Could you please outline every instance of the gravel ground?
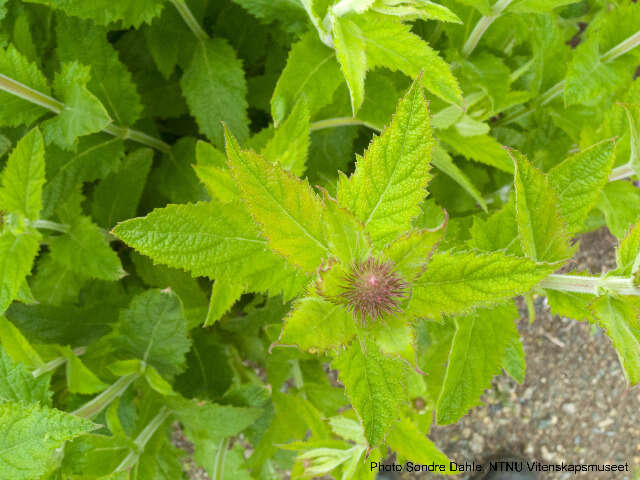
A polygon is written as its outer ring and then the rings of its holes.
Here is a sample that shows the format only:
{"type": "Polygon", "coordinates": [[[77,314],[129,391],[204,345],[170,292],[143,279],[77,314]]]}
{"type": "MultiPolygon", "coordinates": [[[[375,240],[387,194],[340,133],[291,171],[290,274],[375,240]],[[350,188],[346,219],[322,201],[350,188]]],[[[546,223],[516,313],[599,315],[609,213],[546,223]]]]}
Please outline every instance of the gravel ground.
{"type": "MultiPolygon", "coordinates": [[[[477,461],[498,452],[511,452],[532,460],[551,463],[629,463],[631,471],[640,469],[640,425],[638,413],[640,402],[640,388],[628,389],[614,349],[602,330],[587,324],[551,315],[541,297],[536,303],[537,317],[533,325],[529,325],[525,309],[519,325],[527,361],[527,374],[522,386],[505,375],[495,378],[492,389],[484,395],[485,405],[476,407],[456,425],[434,428],[431,437],[440,448],[458,463],[477,461]]],[[[580,250],[570,267],[596,274],[615,267],[614,247],[616,240],[605,229],[583,236],[580,250]]],[[[580,473],[577,478],[632,480],[632,473],[580,473]]],[[[575,476],[570,473],[541,473],[539,479],[569,479],[575,476]]]]}
{"type": "MultiPolygon", "coordinates": [[[[522,317],[519,324],[527,360],[527,374],[522,386],[505,375],[494,378],[492,389],[486,392],[483,405],[475,408],[455,425],[433,428],[431,438],[451,459],[459,463],[481,461],[497,453],[506,452],[547,463],[629,463],[631,470],[640,471],[640,424],[638,410],[640,403],[640,388],[628,389],[615,352],[608,339],[601,330],[587,324],[551,315],[542,297],[536,300],[537,317],[533,326],[529,323],[525,309],[521,309],[522,317]]],[[[615,267],[614,247],[616,240],[604,229],[582,237],[580,251],[564,270],[586,270],[596,274],[615,267]]],[[[636,480],[640,475],[604,473],[580,473],[577,478],[636,480]]],[[[186,457],[185,468],[192,479],[207,479],[206,473],[194,466],[186,457]]],[[[573,478],[573,474],[560,473],[546,474],[539,475],[540,480],[561,480],[573,478]]],[[[189,452],[189,447],[176,429],[175,443],[189,452]]],[[[435,478],[424,475],[416,478],[435,478]]],[[[469,476],[459,475],[460,480],[469,476]]]]}

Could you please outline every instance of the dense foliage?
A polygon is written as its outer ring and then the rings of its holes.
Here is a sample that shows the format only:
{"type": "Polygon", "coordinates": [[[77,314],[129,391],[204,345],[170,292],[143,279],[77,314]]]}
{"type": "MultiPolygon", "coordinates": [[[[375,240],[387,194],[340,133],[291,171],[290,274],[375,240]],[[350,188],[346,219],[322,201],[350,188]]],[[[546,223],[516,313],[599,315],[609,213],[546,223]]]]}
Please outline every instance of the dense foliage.
{"type": "Polygon", "coordinates": [[[214,479],[293,478],[331,475],[338,479],[374,478],[368,463],[395,453],[400,462],[450,464],[427,436],[431,423],[450,424],[465,415],[502,371],[522,383],[526,360],[517,328],[516,296],[522,295],[534,321],[533,297],[545,296],[552,312],[602,327],[616,349],[630,386],[640,382],[640,191],[633,182],[640,167],[640,31],[640,3],[623,0],[449,0],[119,0],[0,0],[0,479],[186,479],[171,436],[174,423],[194,445],[194,458],[214,479]],[[600,276],[570,271],[580,234],[605,226],[619,239],[616,269],[600,276]]]}

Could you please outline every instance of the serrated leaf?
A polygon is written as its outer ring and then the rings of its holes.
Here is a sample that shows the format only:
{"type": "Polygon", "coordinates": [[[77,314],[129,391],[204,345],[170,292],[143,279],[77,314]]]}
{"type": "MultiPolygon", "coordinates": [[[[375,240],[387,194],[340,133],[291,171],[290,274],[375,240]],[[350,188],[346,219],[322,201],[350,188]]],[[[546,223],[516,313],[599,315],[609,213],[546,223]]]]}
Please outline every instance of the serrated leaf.
{"type": "Polygon", "coordinates": [[[623,276],[631,276],[636,274],[640,268],[640,223],[634,226],[625,236],[616,250],[616,258],[617,268],[609,274],[623,276]]]}
{"type": "Polygon", "coordinates": [[[411,27],[392,17],[371,12],[354,17],[354,22],[360,27],[365,43],[365,48],[368,68],[385,67],[394,71],[399,70],[409,77],[416,78],[423,70],[423,84],[425,88],[447,102],[462,105],[462,98],[460,88],[447,63],[422,39],[410,31],[411,27]]]}
{"type": "Polygon", "coordinates": [[[15,235],[8,230],[4,230],[0,235],[0,314],[5,312],[11,303],[16,297],[21,285],[31,270],[35,258],[39,249],[39,243],[40,235],[37,231],[15,235]]]}
{"type": "Polygon", "coordinates": [[[548,303],[552,313],[579,321],[586,320],[590,322],[593,320],[593,314],[590,309],[590,305],[596,297],[590,294],[573,292],[570,292],[549,289],[545,290],[548,303]]]}
{"type": "Polygon", "coordinates": [[[421,273],[437,245],[443,239],[446,230],[442,228],[434,231],[426,230],[412,230],[397,239],[386,247],[383,252],[384,256],[393,262],[395,270],[402,274],[404,278],[411,281],[421,273]]]}
{"type": "Polygon", "coordinates": [[[426,101],[420,85],[420,79],[417,79],[403,99],[399,102],[396,113],[391,122],[381,135],[373,140],[363,157],[358,160],[355,171],[350,178],[340,176],[337,198],[339,202],[351,211],[363,222],[373,241],[383,243],[392,239],[409,228],[412,220],[421,213],[419,206],[426,195],[426,187],[430,178],[429,169],[433,145],[426,101]]]}
{"type": "Polygon", "coordinates": [[[142,293],[134,297],[129,307],[121,312],[119,321],[114,330],[112,341],[121,352],[130,356],[134,356],[153,366],[164,376],[171,377],[179,373],[184,369],[185,357],[190,348],[190,341],[187,335],[187,326],[180,301],[173,292],[153,289],[142,293]]]}
{"type": "Polygon", "coordinates": [[[62,412],[58,410],[39,406],[35,404],[28,406],[15,403],[0,404],[0,477],[8,479],[23,480],[31,480],[45,474],[52,465],[54,451],[66,441],[92,430],[96,427],[93,423],[86,419],[62,412]]]}
{"type": "Polygon", "coordinates": [[[640,172],[640,105],[636,104],[627,104],[622,105],[625,110],[629,126],[630,142],[630,157],[628,161],[636,175],[640,172]]]}
{"type": "Polygon", "coordinates": [[[203,327],[207,327],[212,325],[224,315],[242,295],[244,287],[241,283],[230,282],[226,281],[215,281],[212,287],[208,310],[203,327]]]}
{"type": "Polygon", "coordinates": [[[56,209],[77,191],[78,187],[84,182],[93,181],[104,177],[119,167],[121,158],[124,154],[124,145],[122,139],[101,134],[80,138],[75,151],[71,152],[52,146],[47,146],[46,153],[46,174],[47,180],[43,192],[43,208],[41,216],[46,219],[52,217],[56,209]]]}
{"type": "Polygon", "coordinates": [[[576,3],[576,0],[519,0],[509,6],[509,12],[520,13],[548,13],[556,8],[576,3]]]}
{"type": "Polygon", "coordinates": [[[605,329],[615,348],[623,368],[626,380],[632,386],[640,382],[640,327],[637,312],[632,305],[622,300],[607,295],[598,298],[594,301],[591,308],[597,319],[599,325],[605,329]]]}
{"type": "Polygon", "coordinates": [[[365,41],[358,25],[347,16],[333,16],[333,36],[336,55],[347,83],[349,90],[351,101],[352,112],[355,117],[364,99],[365,78],[367,70],[367,60],[365,52],[365,41]]]}
{"type": "Polygon", "coordinates": [[[424,273],[415,281],[409,311],[416,317],[439,318],[443,315],[454,315],[469,312],[475,308],[493,305],[528,291],[543,278],[554,270],[553,266],[538,264],[526,258],[510,256],[499,252],[485,254],[467,253],[436,253],[427,265],[424,273]]]}
{"type": "Polygon", "coordinates": [[[49,253],[45,253],[40,256],[38,260],[38,267],[30,282],[34,297],[40,302],[56,306],[73,303],[77,300],[80,290],[89,281],[89,277],[77,272],[77,268],[72,269],[53,260],[49,253]]]}
{"type": "MultiPolygon", "coordinates": [[[[24,405],[30,405],[36,403],[45,406],[50,404],[49,381],[49,376],[45,375],[36,378],[26,369],[22,363],[14,363],[5,352],[4,348],[0,347],[0,405],[9,402],[15,402],[24,405]]],[[[0,459],[0,466],[2,462],[0,459]]]]}
{"type": "Polygon", "coordinates": [[[556,193],[545,174],[533,166],[524,155],[516,151],[509,151],[516,165],[514,178],[516,218],[521,244],[525,255],[535,260],[543,262],[554,262],[566,260],[571,257],[575,249],[571,248],[565,226],[564,220],[561,216],[556,193]]]}
{"type": "Polygon", "coordinates": [[[66,359],[66,373],[67,387],[70,393],[91,394],[99,393],[110,386],[99,379],[95,373],[91,371],[73,351],[68,347],[60,347],[61,352],[66,359]]]}
{"type": "Polygon", "coordinates": [[[64,149],[72,149],[78,137],[101,131],[112,121],[102,104],[86,87],[91,78],[90,68],[73,61],[73,63],[63,63],[61,72],[56,74],[54,81],[54,92],[65,105],[62,111],[54,117],[42,123],[42,129],[47,143],[54,143],[64,149]]]}
{"type": "Polygon", "coordinates": [[[120,261],[115,251],[111,249],[103,233],[88,217],[81,216],[73,220],[67,233],[52,238],[49,242],[51,257],[55,262],[80,274],[104,280],[114,281],[120,279],[124,274],[120,261]]]}
{"type": "Polygon", "coordinates": [[[202,141],[197,141],[196,150],[197,165],[193,166],[197,176],[205,186],[209,194],[212,198],[216,198],[223,203],[227,203],[241,199],[240,193],[237,188],[226,165],[226,156],[210,144],[202,141]]]}
{"type": "Polygon", "coordinates": [[[393,428],[387,438],[387,443],[390,448],[403,458],[420,465],[433,463],[446,466],[446,472],[450,472],[449,467],[449,460],[445,454],[441,452],[431,440],[425,436],[409,418],[403,417],[393,428]]]}
{"type": "Polygon", "coordinates": [[[323,191],[324,208],[323,215],[323,219],[325,230],[325,234],[330,252],[340,261],[345,265],[349,265],[356,261],[363,260],[371,250],[370,242],[367,234],[364,229],[364,225],[349,211],[341,207],[336,200],[329,196],[327,192],[323,191]]]}
{"type": "Polygon", "coordinates": [[[234,138],[227,135],[227,155],[232,174],[241,191],[248,209],[261,228],[262,232],[268,241],[270,248],[284,256],[293,264],[308,272],[313,272],[328,253],[328,248],[323,229],[322,221],[323,203],[311,189],[306,181],[302,181],[288,173],[278,165],[274,165],[252,151],[242,151],[234,138]]]}
{"type": "MultiPolygon", "coordinates": [[[[50,95],[50,89],[46,78],[35,63],[30,61],[11,44],[0,50],[0,72],[29,87],[46,95],[50,95]]],[[[0,91],[0,125],[14,127],[21,125],[30,125],[47,112],[44,108],[5,91],[0,91]]]]}
{"type": "Polygon", "coordinates": [[[310,140],[309,137],[309,112],[305,101],[301,100],[294,108],[290,115],[286,119],[275,131],[274,135],[267,143],[261,152],[265,158],[273,163],[277,163],[295,175],[300,176],[304,173],[306,166],[307,154],[310,140]]]}
{"type": "Polygon", "coordinates": [[[549,181],[557,193],[560,211],[567,224],[567,231],[571,234],[580,230],[589,212],[595,205],[602,191],[608,180],[615,157],[615,145],[613,141],[606,141],[597,144],[569,157],[551,169],[548,174],[549,181]]]}
{"type": "Polygon", "coordinates": [[[128,218],[134,217],[152,164],[153,156],[153,151],[149,149],[138,149],[128,155],[117,172],[111,174],[103,179],[93,191],[92,216],[98,224],[106,228],[111,228],[117,223],[128,218]]]}
{"type": "Polygon", "coordinates": [[[518,226],[516,221],[515,200],[513,196],[501,208],[494,212],[486,220],[475,216],[471,230],[471,238],[466,242],[469,247],[488,252],[503,250],[507,253],[515,255],[522,256],[522,248],[519,241],[518,226]]]}
{"type": "Polygon", "coordinates": [[[465,137],[459,134],[455,128],[448,128],[450,129],[437,131],[439,138],[454,150],[465,157],[485,164],[491,166],[508,173],[513,173],[513,163],[504,147],[493,137],[488,135],[481,135],[469,137],[465,137]]]}
{"type": "Polygon", "coordinates": [[[312,115],[321,107],[331,102],[333,93],[341,83],[342,75],[333,50],[324,45],[319,39],[315,32],[308,32],[296,43],[292,47],[285,66],[275,87],[271,101],[271,113],[276,126],[283,122],[302,97],[306,100],[309,110],[312,115]]]}
{"type": "Polygon", "coordinates": [[[201,42],[197,46],[190,64],[186,69],[182,77],[180,84],[190,110],[195,117],[201,130],[216,146],[220,147],[224,146],[224,140],[222,122],[243,142],[249,134],[246,97],[246,84],[241,62],[237,59],[235,51],[225,40],[218,38],[201,42]]]}
{"type": "Polygon", "coordinates": [[[160,14],[163,7],[164,0],[138,0],[134,2],[127,0],[95,0],[89,3],[79,0],[28,0],[29,2],[41,4],[64,11],[68,15],[92,20],[101,25],[107,25],[113,22],[121,22],[122,27],[138,27],[143,23],[150,23],[153,18],[160,14]]]}
{"type": "Polygon", "coordinates": [[[526,369],[525,354],[522,342],[516,327],[515,334],[511,338],[510,342],[506,348],[502,367],[506,373],[520,384],[524,383],[526,369]]]}
{"type": "Polygon", "coordinates": [[[300,2],[288,0],[232,0],[236,3],[240,5],[253,15],[268,24],[278,21],[283,28],[291,32],[297,32],[304,31],[308,22],[308,18],[303,6],[300,2]]]}
{"type": "Polygon", "coordinates": [[[91,67],[91,78],[87,85],[88,89],[100,100],[116,123],[121,125],[130,126],[139,119],[142,109],[140,97],[132,80],[131,74],[120,60],[116,51],[107,38],[107,29],[96,25],[92,22],[62,15],[58,15],[56,19],[57,52],[61,62],[68,62],[75,61],[91,67]],[[80,37],[83,42],[77,42],[80,37]]]}
{"type": "Polygon", "coordinates": [[[44,363],[40,356],[35,350],[24,336],[20,330],[3,316],[0,316],[0,342],[11,359],[15,362],[23,362],[27,367],[36,368],[42,366],[44,363]]]}
{"type": "Polygon", "coordinates": [[[356,334],[356,328],[353,316],[347,311],[343,305],[338,305],[316,296],[310,296],[297,301],[294,305],[292,310],[285,319],[280,337],[275,344],[295,346],[304,351],[325,351],[347,345],[356,334]]]}
{"type": "Polygon", "coordinates": [[[364,343],[354,342],[349,348],[341,352],[332,362],[332,367],[338,370],[338,377],[345,386],[347,394],[363,425],[368,447],[373,448],[382,441],[396,419],[398,410],[401,404],[407,401],[406,384],[406,365],[400,360],[390,358],[383,355],[373,343],[369,342],[364,343]]]}
{"type": "Polygon", "coordinates": [[[42,190],[45,178],[44,142],[39,130],[35,128],[18,141],[14,149],[9,156],[7,163],[0,177],[1,182],[0,191],[0,210],[6,212],[17,212],[32,220],[38,219],[42,204],[42,190]]]}
{"type": "Polygon", "coordinates": [[[640,190],[630,182],[626,181],[614,181],[606,184],[602,190],[600,196],[598,203],[598,207],[603,213],[608,227],[611,233],[618,238],[623,238],[632,225],[635,225],[640,219],[640,190]]]}
{"type": "Polygon", "coordinates": [[[453,423],[466,414],[469,409],[479,404],[480,397],[489,386],[493,376],[500,373],[505,352],[517,332],[514,321],[518,318],[518,311],[512,303],[489,309],[481,309],[469,315],[455,319],[456,327],[442,390],[438,400],[436,417],[438,424],[443,425],[453,423]]]}

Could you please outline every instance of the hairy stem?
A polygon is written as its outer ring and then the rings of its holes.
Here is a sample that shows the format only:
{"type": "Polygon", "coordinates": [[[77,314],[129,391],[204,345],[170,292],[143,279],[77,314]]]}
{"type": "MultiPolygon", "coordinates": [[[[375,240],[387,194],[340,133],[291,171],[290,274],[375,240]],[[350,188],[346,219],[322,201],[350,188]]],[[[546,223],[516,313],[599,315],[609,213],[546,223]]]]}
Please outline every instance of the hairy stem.
{"type": "Polygon", "coordinates": [[[627,163],[614,169],[613,169],[609,177],[609,181],[613,181],[622,179],[627,178],[635,174],[632,165],[629,163],[627,163]]]}
{"type": "MultiPolygon", "coordinates": [[[[50,361],[35,369],[31,372],[33,377],[37,377],[43,374],[56,369],[67,361],[64,356],[60,356],[50,361]]],[[[72,350],[74,354],[78,356],[83,355],[86,351],[86,347],[78,347],[72,350]]]]}
{"type": "Polygon", "coordinates": [[[479,41],[490,26],[510,4],[514,0],[498,0],[493,7],[492,15],[482,16],[470,34],[462,49],[462,54],[466,57],[470,55],[476,47],[479,41]]]}
{"type": "Polygon", "coordinates": [[[128,455],[114,471],[113,473],[116,473],[129,470],[131,468],[136,464],[140,455],[144,450],[145,446],[155,433],[160,426],[161,426],[171,413],[171,411],[165,407],[162,407],[156,415],[145,427],[136,438],[134,442],[136,447],[135,451],[130,451],[128,455]]]}
{"type": "Polygon", "coordinates": [[[379,132],[383,129],[370,123],[353,117],[335,117],[337,118],[332,118],[320,120],[315,122],[311,123],[310,128],[311,131],[344,126],[364,126],[371,129],[379,132]]]}
{"type": "Polygon", "coordinates": [[[121,377],[101,393],[72,413],[75,415],[87,418],[91,418],[97,415],[104,409],[114,400],[123,394],[129,386],[139,375],[137,372],[132,374],[121,377]]]}
{"type": "Polygon", "coordinates": [[[39,229],[43,229],[56,231],[62,233],[68,233],[70,226],[67,224],[63,224],[56,222],[51,221],[47,220],[39,219],[30,222],[32,227],[39,229]]]}
{"type": "MultiPolygon", "coordinates": [[[[0,89],[8,93],[40,106],[56,114],[60,113],[66,108],[65,104],[43,93],[33,89],[7,76],[0,74],[0,89]]],[[[170,146],[161,140],[136,130],[112,124],[108,124],[103,130],[104,132],[123,139],[124,140],[128,139],[151,147],[163,152],[170,152],[170,146]]]]}
{"type": "Polygon", "coordinates": [[[213,473],[212,480],[222,480],[225,478],[224,473],[224,466],[229,444],[229,438],[225,438],[221,440],[217,450],[214,464],[213,469],[213,473]]]}
{"type": "Polygon", "coordinates": [[[640,288],[636,287],[631,278],[614,276],[610,277],[582,276],[559,274],[551,274],[540,283],[541,288],[580,293],[585,293],[595,295],[600,295],[602,290],[606,290],[619,295],[627,295],[640,296],[640,288]]]}
{"type": "Polygon", "coordinates": [[[182,18],[189,28],[194,34],[199,41],[204,41],[210,38],[208,35],[200,25],[184,0],[170,0],[182,18]]]}

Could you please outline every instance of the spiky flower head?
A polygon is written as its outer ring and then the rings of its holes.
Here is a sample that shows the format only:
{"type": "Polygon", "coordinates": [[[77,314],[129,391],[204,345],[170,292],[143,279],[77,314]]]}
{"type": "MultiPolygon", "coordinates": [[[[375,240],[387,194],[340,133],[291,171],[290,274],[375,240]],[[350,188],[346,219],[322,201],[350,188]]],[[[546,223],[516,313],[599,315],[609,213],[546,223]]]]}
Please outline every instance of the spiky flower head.
{"type": "Polygon", "coordinates": [[[370,256],[367,260],[353,264],[350,271],[344,279],[343,290],[338,297],[341,301],[357,320],[358,316],[364,324],[367,314],[374,321],[384,314],[391,313],[397,313],[401,311],[400,304],[401,300],[406,297],[407,285],[394,269],[393,262],[385,261],[370,256]]]}

